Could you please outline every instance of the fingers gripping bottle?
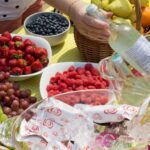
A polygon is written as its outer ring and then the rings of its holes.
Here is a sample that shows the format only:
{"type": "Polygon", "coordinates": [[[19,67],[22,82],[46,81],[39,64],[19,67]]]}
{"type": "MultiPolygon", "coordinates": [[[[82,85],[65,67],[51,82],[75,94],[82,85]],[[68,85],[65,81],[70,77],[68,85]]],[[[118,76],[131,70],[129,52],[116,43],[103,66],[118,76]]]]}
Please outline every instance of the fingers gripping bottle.
{"type": "Polygon", "coordinates": [[[109,44],[113,50],[120,54],[130,65],[139,71],[144,74],[149,74],[150,72],[150,42],[133,27],[130,25],[125,23],[123,24],[117,24],[111,21],[111,19],[108,19],[104,13],[104,11],[100,9],[95,5],[94,4],[90,4],[87,8],[87,14],[96,18],[104,21],[108,23],[110,27],[111,33],[111,35],[109,39],[109,44]]]}

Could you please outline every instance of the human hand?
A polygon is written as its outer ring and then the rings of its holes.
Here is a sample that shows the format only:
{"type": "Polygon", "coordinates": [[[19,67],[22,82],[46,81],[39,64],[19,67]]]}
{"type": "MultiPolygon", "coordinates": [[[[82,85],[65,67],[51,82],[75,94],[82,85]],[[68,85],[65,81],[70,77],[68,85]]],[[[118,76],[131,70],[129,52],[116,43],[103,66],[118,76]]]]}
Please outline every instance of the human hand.
{"type": "MultiPolygon", "coordinates": [[[[83,35],[90,38],[91,39],[98,40],[102,39],[104,40],[108,40],[109,36],[110,36],[110,32],[108,23],[105,22],[101,20],[96,19],[93,17],[89,16],[86,12],[86,7],[87,7],[86,3],[82,2],[79,0],[78,1],[74,3],[71,7],[70,11],[69,12],[70,17],[74,23],[79,32],[83,35]]],[[[112,13],[104,12],[108,18],[112,16],[112,13]]]]}

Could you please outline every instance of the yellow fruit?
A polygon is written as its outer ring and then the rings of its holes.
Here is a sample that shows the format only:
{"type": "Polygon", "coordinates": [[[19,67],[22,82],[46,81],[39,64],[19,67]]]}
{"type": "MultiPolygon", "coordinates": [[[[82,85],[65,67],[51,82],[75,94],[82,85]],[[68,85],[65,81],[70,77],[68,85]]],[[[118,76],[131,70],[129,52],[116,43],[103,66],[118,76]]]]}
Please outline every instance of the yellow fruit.
{"type": "Polygon", "coordinates": [[[133,7],[131,3],[130,4],[129,0],[114,0],[110,3],[109,4],[108,9],[114,13],[115,16],[116,14],[116,16],[125,18],[129,17],[132,11],[133,7]]]}
{"type": "Polygon", "coordinates": [[[98,6],[101,1],[99,0],[91,0],[91,4],[92,3],[98,6]]]}
{"type": "Polygon", "coordinates": [[[136,20],[136,18],[135,7],[133,7],[132,11],[129,17],[127,18],[130,19],[132,22],[133,24],[136,20]]]}
{"type": "Polygon", "coordinates": [[[114,16],[113,15],[112,21],[118,24],[128,24],[132,25],[132,22],[128,19],[124,19],[120,17],[114,16]]]}
{"type": "Polygon", "coordinates": [[[107,0],[101,0],[101,6],[104,10],[109,11],[109,7],[107,6],[109,6],[109,2],[111,1],[107,0]]]}

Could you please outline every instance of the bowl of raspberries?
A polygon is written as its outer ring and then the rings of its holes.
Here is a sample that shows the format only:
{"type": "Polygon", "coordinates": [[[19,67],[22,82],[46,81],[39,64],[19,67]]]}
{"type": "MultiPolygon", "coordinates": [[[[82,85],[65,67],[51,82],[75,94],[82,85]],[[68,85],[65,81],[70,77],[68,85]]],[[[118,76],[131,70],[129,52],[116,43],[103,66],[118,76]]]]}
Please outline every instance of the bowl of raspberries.
{"type": "Polygon", "coordinates": [[[37,12],[39,13],[35,13],[26,18],[26,20],[24,22],[24,27],[27,34],[34,35],[45,38],[50,44],[51,46],[55,46],[59,44],[63,43],[66,38],[68,31],[69,33],[70,26],[70,22],[66,17],[61,14],[52,12],[37,12]]]}
{"type": "Polygon", "coordinates": [[[41,77],[40,84],[40,92],[43,99],[49,97],[59,94],[68,92],[75,91],[94,89],[108,89],[109,85],[109,81],[104,79],[103,79],[98,70],[98,65],[97,63],[77,62],[66,62],[62,63],[52,64],[45,69],[41,77]]]}
{"type": "Polygon", "coordinates": [[[0,35],[0,71],[9,72],[10,74],[10,79],[16,81],[24,80],[35,76],[41,74],[46,67],[47,67],[50,62],[52,55],[51,48],[49,44],[45,39],[28,35],[11,34],[8,32],[4,32],[4,33],[0,35]]]}

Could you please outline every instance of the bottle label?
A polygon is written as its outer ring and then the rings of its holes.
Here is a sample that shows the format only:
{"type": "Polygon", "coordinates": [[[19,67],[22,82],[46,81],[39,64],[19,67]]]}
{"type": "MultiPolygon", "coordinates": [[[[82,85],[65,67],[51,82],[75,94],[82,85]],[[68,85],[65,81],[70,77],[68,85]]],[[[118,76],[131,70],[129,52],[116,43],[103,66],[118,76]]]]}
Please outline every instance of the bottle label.
{"type": "Polygon", "coordinates": [[[148,73],[150,73],[150,43],[144,36],[140,36],[139,38],[133,46],[127,51],[126,52],[129,57],[130,55],[130,58],[138,64],[142,69],[143,70],[148,73]]]}

